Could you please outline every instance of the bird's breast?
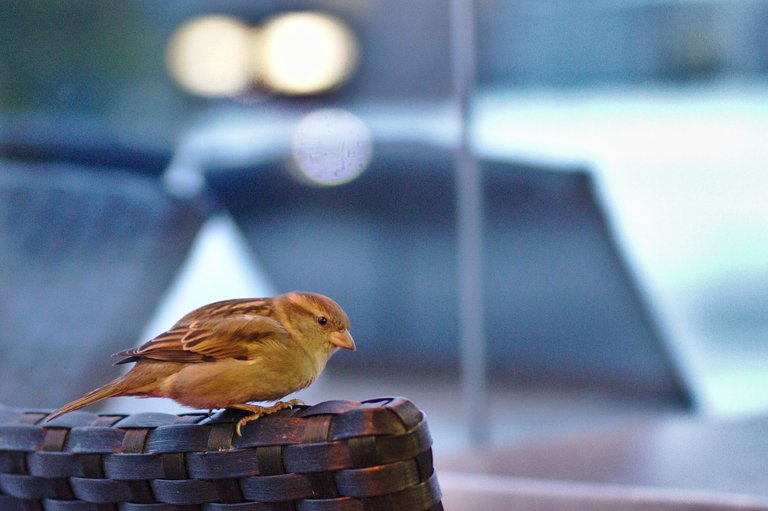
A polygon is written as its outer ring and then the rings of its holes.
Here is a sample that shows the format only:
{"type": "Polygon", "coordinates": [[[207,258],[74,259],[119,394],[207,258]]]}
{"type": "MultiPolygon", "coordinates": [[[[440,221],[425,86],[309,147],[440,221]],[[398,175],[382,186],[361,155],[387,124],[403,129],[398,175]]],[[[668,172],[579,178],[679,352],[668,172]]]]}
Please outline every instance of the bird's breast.
{"type": "Polygon", "coordinates": [[[210,362],[187,364],[179,371],[167,379],[163,384],[166,395],[184,405],[202,409],[217,408],[254,401],[273,401],[306,387],[314,381],[319,373],[314,365],[300,357],[278,360],[258,356],[248,360],[223,359],[210,362]]]}

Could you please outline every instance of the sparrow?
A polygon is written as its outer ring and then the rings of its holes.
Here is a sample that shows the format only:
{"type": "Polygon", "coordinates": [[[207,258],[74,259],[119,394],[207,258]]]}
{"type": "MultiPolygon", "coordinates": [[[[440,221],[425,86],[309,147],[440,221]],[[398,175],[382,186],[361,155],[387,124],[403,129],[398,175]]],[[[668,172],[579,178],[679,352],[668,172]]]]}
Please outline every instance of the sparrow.
{"type": "Polygon", "coordinates": [[[169,329],[139,346],[113,355],[122,358],[113,365],[136,363],[127,373],[52,412],[47,421],[107,398],[120,396],[159,397],[169,398],[188,407],[211,410],[225,408],[251,412],[237,422],[236,431],[239,436],[244,425],[265,415],[303,403],[297,399],[285,402],[278,400],[313,383],[324,369],[328,360],[339,348],[357,350],[350,332],[350,321],[343,309],[333,300],[320,294],[294,291],[271,298],[251,298],[220,301],[199,307],[185,315],[169,329]],[[277,401],[274,405],[267,407],[251,404],[251,402],[277,401]]]}

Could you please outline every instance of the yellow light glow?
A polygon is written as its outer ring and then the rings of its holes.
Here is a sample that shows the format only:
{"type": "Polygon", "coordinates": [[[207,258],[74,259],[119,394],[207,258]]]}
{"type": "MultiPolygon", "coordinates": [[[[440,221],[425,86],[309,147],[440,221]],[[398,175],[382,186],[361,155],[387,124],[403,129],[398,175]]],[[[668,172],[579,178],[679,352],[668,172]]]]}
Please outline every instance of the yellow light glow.
{"type": "Polygon", "coordinates": [[[313,112],[303,118],[297,125],[293,135],[292,145],[294,161],[304,180],[314,184],[325,185],[340,185],[356,179],[369,165],[373,152],[372,138],[369,129],[362,120],[350,112],[340,109],[322,109],[313,112]]]}
{"type": "Polygon", "coordinates": [[[344,23],[331,16],[314,12],[295,12],[277,16],[267,21],[262,27],[258,55],[258,75],[264,86],[278,93],[299,95],[323,92],[337,86],[349,77],[357,63],[358,49],[356,38],[344,23]]]}
{"type": "Polygon", "coordinates": [[[212,15],[195,18],[180,26],[174,33],[168,44],[166,57],[169,72],[179,85],[195,94],[211,97],[224,97],[237,95],[247,90],[251,83],[250,63],[253,50],[253,33],[251,29],[236,18],[220,15],[212,15]]]}

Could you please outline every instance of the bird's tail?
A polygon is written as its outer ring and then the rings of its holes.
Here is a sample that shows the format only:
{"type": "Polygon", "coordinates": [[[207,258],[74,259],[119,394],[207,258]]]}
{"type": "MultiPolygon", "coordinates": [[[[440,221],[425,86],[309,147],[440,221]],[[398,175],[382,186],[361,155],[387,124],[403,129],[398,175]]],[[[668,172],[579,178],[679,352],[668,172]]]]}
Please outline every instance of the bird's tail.
{"type": "Polygon", "coordinates": [[[50,421],[62,415],[79,409],[107,398],[120,395],[124,395],[124,390],[121,377],[110,382],[61,407],[53,412],[47,417],[46,422],[50,421]]]}

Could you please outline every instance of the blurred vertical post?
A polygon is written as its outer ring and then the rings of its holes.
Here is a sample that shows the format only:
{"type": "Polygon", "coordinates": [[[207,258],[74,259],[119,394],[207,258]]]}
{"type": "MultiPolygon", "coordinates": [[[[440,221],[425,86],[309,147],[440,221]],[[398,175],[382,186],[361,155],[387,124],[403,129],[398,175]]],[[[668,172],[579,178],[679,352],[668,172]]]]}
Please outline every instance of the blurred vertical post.
{"type": "Polygon", "coordinates": [[[459,134],[455,157],[455,167],[458,280],[458,318],[459,324],[463,405],[471,445],[481,445],[488,442],[489,434],[484,300],[483,241],[483,185],[480,167],[473,154],[471,139],[472,95],[475,73],[475,17],[473,0],[451,0],[452,75],[454,100],[459,119],[459,134]]]}

